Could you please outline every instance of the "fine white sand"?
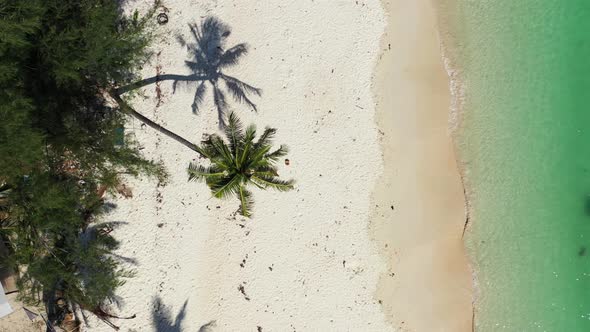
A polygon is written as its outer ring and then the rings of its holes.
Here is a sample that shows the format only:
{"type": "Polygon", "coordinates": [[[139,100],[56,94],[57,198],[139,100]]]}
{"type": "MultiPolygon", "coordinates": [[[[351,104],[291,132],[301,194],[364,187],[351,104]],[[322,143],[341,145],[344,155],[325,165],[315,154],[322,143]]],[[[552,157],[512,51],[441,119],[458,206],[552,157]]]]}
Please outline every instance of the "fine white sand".
{"type": "MultiPolygon", "coordinates": [[[[392,329],[374,296],[379,276],[385,271],[385,261],[379,255],[368,229],[371,193],[381,169],[378,130],[375,124],[371,80],[385,23],[384,13],[379,1],[270,1],[164,0],[170,22],[159,27],[154,59],[143,70],[144,77],[154,76],[158,67],[163,74],[190,74],[183,61],[189,56],[174,36],[181,34],[190,39],[187,23],[198,23],[209,15],[215,15],[233,28],[228,45],[247,42],[251,52],[229,73],[264,90],[263,98],[253,98],[261,111],[256,115],[243,105],[231,104],[246,123],[255,122],[261,130],[266,124],[279,129],[276,142],[290,145],[290,166],[280,164],[281,177],[297,179],[296,190],[286,193],[254,191],[254,216],[249,220],[234,216],[238,201],[213,199],[204,183],[187,183],[186,166],[197,154],[134,120],[128,131],[141,142],[145,154],[163,161],[171,175],[167,186],[158,186],[152,179],[129,180],[135,196],[130,200],[117,199],[118,208],[108,219],[127,221],[113,233],[121,242],[120,255],[136,260],[125,265],[137,273],[118,292],[123,304],[116,312],[122,315],[138,314],[134,320],[112,320],[126,331],[183,331],[387,331],[392,329]],[[161,299],[160,307],[153,305],[157,298],[161,299]]],[[[162,101],[158,107],[155,86],[148,86],[132,101],[136,110],[197,143],[203,134],[217,131],[217,117],[210,89],[200,115],[192,115],[190,107],[196,85],[178,89],[173,95],[170,81],[160,83],[162,101]]],[[[145,11],[150,1],[126,1],[127,8],[145,11]]],[[[112,331],[104,324],[91,320],[92,331],[112,331]]]]}

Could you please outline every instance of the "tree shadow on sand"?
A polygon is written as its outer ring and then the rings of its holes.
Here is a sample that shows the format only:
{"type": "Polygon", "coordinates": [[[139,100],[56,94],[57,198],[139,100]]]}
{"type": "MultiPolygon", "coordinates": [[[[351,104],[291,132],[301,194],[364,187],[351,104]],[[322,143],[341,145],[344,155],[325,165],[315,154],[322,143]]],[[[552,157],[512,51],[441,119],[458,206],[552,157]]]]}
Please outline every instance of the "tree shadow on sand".
{"type": "Polygon", "coordinates": [[[181,309],[174,318],[170,309],[163,304],[161,298],[158,296],[156,296],[153,301],[154,310],[152,314],[152,321],[155,328],[157,332],[182,332],[182,325],[186,315],[186,309],[188,302],[188,300],[185,301],[181,309]]]}
{"type": "MultiPolygon", "coordinates": [[[[157,332],[183,332],[182,324],[186,316],[186,309],[188,300],[185,301],[181,309],[173,319],[171,310],[163,304],[160,297],[156,296],[153,301],[154,309],[152,316],[152,321],[157,332]]],[[[198,332],[212,332],[212,329],[217,321],[213,320],[199,327],[198,332]]]]}
{"type": "Polygon", "coordinates": [[[207,17],[200,25],[194,24],[188,24],[195,42],[189,42],[182,36],[177,37],[178,42],[188,50],[191,55],[191,59],[184,62],[193,74],[187,75],[167,74],[157,75],[117,89],[116,93],[120,94],[154,83],[167,80],[173,81],[173,92],[175,92],[178,84],[188,85],[198,81],[191,107],[193,112],[197,114],[209,86],[211,87],[214,101],[218,113],[219,127],[225,127],[225,113],[228,108],[227,93],[237,102],[246,104],[257,112],[256,104],[250,99],[252,95],[261,96],[262,90],[224,73],[225,69],[235,66],[239,63],[240,58],[248,52],[248,46],[245,42],[226,49],[227,38],[231,33],[230,27],[214,17],[207,17]]]}

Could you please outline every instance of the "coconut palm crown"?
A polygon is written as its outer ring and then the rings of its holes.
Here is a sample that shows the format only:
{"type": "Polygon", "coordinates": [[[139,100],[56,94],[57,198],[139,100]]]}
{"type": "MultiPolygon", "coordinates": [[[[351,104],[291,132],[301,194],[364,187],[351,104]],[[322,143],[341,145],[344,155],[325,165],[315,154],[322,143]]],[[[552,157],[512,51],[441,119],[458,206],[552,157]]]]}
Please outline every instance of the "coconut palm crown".
{"type": "Polygon", "coordinates": [[[199,149],[202,155],[210,161],[210,166],[204,166],[199,163],[190,162],[188,169],[189,180],[200,180],[205,182],[211,190],[214,197],[221,198],[236,196],[240,201],[239,214],[250,217],[253,203],[251,192],[246,188],[250,186],[265,189],[271,188],[279,191],[288,191],[293,189],[294,180],[279,180],[275,164],[279,159],[287,154],[288,150],[286,146],[282,145],[272,152],[272,139],[277,129],[267,127],[259,138],[255,142],[256,134],[256,127],[252,124],[244,130],[241,122],[233,112],[229,116],[227,126],[223,129],[226,140],[215,134],[211,135],[207,140],[203,141],[199,149]]]}
{"type": "MultiPolygon", "coordinates": [[[[224,73],[223,70],[238,64],[240,58],[248,52],[248,46],[245,42],[226,49],[225,44],[227,38],[231,32],[231,28],[214,17],[208,17],[199,26],[195,24],[189,24],[190,30],[195,40],[194,44],[187,42],[182,36],[178,36],[178,41],[187,48],[192,56],[191,60],[185,61],[186,66],[197,76],[204,77],[200,81],[195,92],[192,108],[193,112],[197,113],[207,88],[207,81],[212,86],[214,102],[217,108],[220,127],[224,126],[224,114],[227,109],[226,95],[219,81],[223,81],[223,85],[236,102],[243,102],[257,112],[256,105],[249,99],[250,94],[261,96],[262,90],[224,73]]],[[[175,81],[174,88],[179,81],[175,81]]]]}

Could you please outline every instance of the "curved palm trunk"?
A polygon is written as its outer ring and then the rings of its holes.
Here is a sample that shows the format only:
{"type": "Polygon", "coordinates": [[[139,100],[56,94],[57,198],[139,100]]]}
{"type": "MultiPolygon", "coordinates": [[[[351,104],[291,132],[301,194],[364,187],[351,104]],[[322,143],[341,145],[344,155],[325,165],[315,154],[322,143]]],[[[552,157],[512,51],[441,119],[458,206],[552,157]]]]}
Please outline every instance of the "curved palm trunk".
{"type": "Polygon", "coordinates": [[[116,94],[121,94],[158,82],[167,80],[180,81],[190,82],[191,81],[201,81],[209,79],[209,77],[204,75],[187,75],[167,74],[162,75],[158,75],[148,78],[139,81],[116,89],[115,90],[116,94]]]}
{"type": "Polygon", "coordinates": [[[124,112],[131,115],[152,128],[182,144],[201,155],[205,155],[204,154],[200,147],[177,134],[154,122],[148,118],[141,114],[135,110],[129,105],[115,92],[111,91],[109,94],[118,104],[124,112]]]}

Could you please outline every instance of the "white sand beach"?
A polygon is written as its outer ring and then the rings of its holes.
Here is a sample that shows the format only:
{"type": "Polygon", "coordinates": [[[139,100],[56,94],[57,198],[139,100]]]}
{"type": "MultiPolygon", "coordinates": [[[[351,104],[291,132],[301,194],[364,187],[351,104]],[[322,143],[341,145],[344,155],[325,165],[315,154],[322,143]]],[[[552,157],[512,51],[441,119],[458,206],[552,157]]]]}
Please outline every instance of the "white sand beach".
{"type": "MultiPolygon", "coordinates": [[[[186,166],[197,154],[136,121],[129,130],[145,148],[145,154],[163,160],[171,176],[166,187],[145,179],[129,181],[134,197],[128,200],[117,200],[118,208],[109,219],[127,221],[114,234],[121,242],[120,254],[136,261],[125,265],[137,273],[117,293],[122,298],[121,315],[138,314],[134,320],[113,320],[127,331],[393,331],[374,295],[379,277],[385,269],[385,262],[379,255],[368,229],[371,193],[380,170],[380,156],[371,83],[385,21],[383,10],[377,1],[177,1],[165,0],[169,22],[159,27],[154,59],[141,73],[146,77],[154,76],[159,69],[162,74],[190,74],[183,62],[190,57],[174,36],[180,34],[191,39],[187,24],[196,23],[213,14],[233,28],[227,46],[243,42],[250,44],[250,52],[230,74],[264,90],[263,97],[254,99],[259,109],[258,115],[241,104],[231,104],[245,122],[278,128],[276,143],[290,145],[290,166],[281,163],[280,177],[297,179],[296,190],[285,193],[254,191],[254,216],[248,220],[235,215],[238,201],[214,199],[203,183],[187,183],[186,166]],[[161,301],[159,308],[153,302],[161,301]]],[[[170,81],[160,83],[162,99],[158,107],[155,84],[141,90],[146,97],[136,97],[132,103],[137,110],[185,137],[198,142],[203,134],[216,132],[218,128],[211,90],[205,96],[205,104],[198,116],[191,113],[191,106],[196,84],[173,91],[170,81]]],[[[148,1],[127,1],[127,8],[147,9],[148,1]]],[[[111,331],[110,327],[93,320],[90,331],[111,331]]]]}
{"type": "MultiPolygon", "coordinates": [[[[275,143],[289,145],[288,165],[280,162],[280,177],[298,181],[292,192],[254,191],[254,214],[249,220],[236,214],[238,200],[215,200],[204,183],[188,182],[187,165],[199,155],[132,118],[126,132],[140,142],[146,156],[162,161],[171,176],[165,185],[150,179],[128,179],[134,198],[110,197],[118,208],[105,220],[124,222],[112,233],[122,243],[118,253],[135,276],[118,290],[119,305],[111,308],[114,314],[136,318],[111,320],[125,332],[236,331],[445,331],[471,331],[471,276],[460,236],[465,219],[464,198],[449,131],[450,83],[443,66],[433,7],[428,0],[333,0],[260,1],[252,0],[165,0],[159,11],[168,14],[169,23],[157,26],[152,61],[142,69],[144,79],[159,74],[190,74],[184,63],[190,56],[176,38],[180,35],[192,42],[188,23],[198,23],[213,15],[232,27],[228,47],[246,41],[251,51],[227,73],[263,90],[263,96],[253,98],[260,112],[256,113],[243,104],[229,103],[245,123],[278,128],[275,143]]],[[[197,82],[172,88],[171,80],[143,87],[131,102],[137,111],[195,143],[219,128],[211,90],[207,91],[199,115],[190,111],[197,82]]],[[[146,0],[127,0],[124,10],[145,12],[153,2],[146,0]]],[[[112,331],[111,327],[91,316],[86,331],[112,331]]]]}

